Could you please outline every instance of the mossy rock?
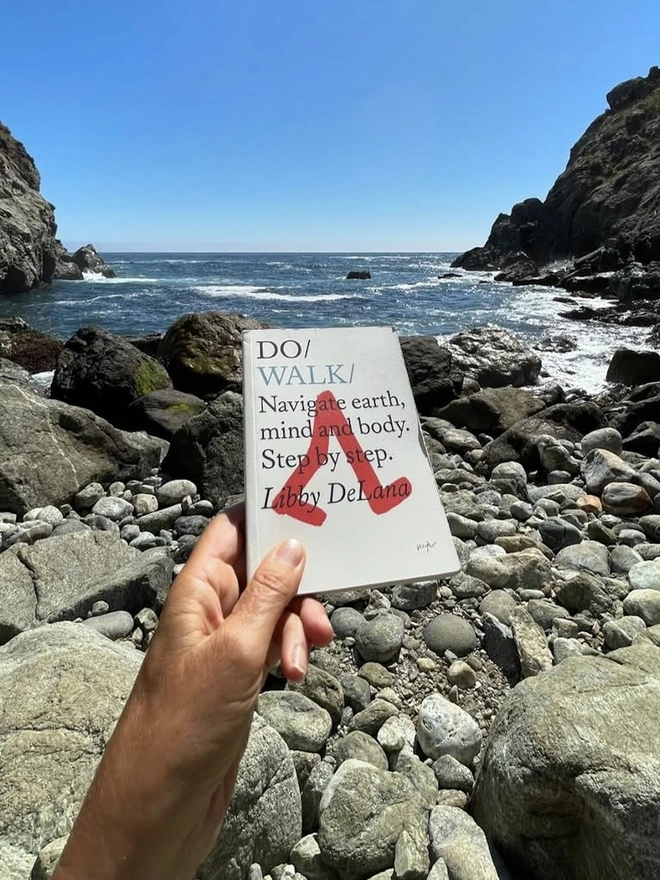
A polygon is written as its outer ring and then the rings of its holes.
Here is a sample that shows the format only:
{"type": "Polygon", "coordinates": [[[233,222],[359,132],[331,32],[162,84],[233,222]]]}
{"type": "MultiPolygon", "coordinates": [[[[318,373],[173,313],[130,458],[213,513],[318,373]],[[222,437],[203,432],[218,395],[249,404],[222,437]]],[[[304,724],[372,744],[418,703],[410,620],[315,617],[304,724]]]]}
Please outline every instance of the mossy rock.
{"type": "Polygon", "coordinates": [[[170,440],[174,434],[192,418],[202,413],[206,408],[204,401],[193,395],[171,389],[165,389],[149,393],[135,401],[129,408],[129,415],[132,427],[137,430],[144,430],[148,433],[170,440]]]}

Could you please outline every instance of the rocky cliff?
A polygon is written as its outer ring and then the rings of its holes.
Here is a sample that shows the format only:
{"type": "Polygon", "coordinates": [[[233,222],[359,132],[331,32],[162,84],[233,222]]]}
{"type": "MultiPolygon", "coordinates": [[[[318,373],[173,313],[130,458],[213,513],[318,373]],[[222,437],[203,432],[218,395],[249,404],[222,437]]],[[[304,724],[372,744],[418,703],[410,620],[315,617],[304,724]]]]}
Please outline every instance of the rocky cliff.
{"type": "Polygon", "coordinates": [[[494,223],[485,246],[468,251],[456,260],[454,265],[474,269],[503,269],[517,264],[527,275],[555,260],[577,259],[581,274],[616,270],[633,261],[645,266],[660,259],[660,68],[652,67],[647,77],[639,77],[620,84],[607,94],[608,109],[593,122],[572,149],[566,169],[558,178],[543,202],[533,197],[515,205],[510,214],[500,214],[494,223]]]}
{"type": "Polygon", "coordinates": [[[0,293],[20,293],[56,279],[79,280],[83,277],[79,262],[69,254],[56,236],[57,228],[54,215],[54,206],[40,194],[40,176],[33,160],[22,144],[14,138],[8,128],[0,122],[0,293]]]}

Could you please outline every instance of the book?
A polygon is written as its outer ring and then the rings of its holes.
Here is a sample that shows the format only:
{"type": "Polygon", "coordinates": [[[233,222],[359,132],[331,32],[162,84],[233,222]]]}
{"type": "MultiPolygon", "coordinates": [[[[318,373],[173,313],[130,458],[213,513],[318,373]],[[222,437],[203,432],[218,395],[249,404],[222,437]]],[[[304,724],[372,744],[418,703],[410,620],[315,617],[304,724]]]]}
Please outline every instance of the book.
{"type": "Polygon", "coordinates": [[[299,594],[419,581],[455,574],[460,566],[426,450],[398,338],[392,327],[360,327],[300,330],[248,330],[243,334],[246,524],[248,578],[271,547],[288,538],[298,538],[306,548],[307,560],[299,594]]]}

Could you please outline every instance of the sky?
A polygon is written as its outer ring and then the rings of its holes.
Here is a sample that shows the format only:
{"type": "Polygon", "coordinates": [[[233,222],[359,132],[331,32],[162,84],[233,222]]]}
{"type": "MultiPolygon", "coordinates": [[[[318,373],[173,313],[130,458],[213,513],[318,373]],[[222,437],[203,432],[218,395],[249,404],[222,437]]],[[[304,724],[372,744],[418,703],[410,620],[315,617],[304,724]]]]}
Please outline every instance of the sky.
{"type": "Polygon", "coordinates": [[[567,161],[570,148],[594,117],[606,109],[605,95],[614,85],[660,64],[660,3],[656,0],[353,0],[240,0],[115,0],[111,3],[74,0],[4,0],[0,22],[0,118],[26,146],[41,170],[43,195],[55,204],[60,236],[69,248],[91,241],[102,251],[458,251],[483,243],[497,214],[528,196],[544,197],[567,161]]]}

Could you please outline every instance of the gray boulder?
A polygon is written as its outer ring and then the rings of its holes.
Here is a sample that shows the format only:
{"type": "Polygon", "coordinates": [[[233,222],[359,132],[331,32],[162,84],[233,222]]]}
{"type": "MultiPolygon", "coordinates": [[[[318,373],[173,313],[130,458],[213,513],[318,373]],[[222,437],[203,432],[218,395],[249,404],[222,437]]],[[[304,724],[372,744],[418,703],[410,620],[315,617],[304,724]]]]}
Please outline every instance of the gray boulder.
{"type": "Polygon", "coordinates": [[[444,345],[451,355],[452,371],[456,373],[462,373],[474,378],[484,387],[519,386],[534,384],[541,370],[541,360],[534,352],[506,330],[492,325],[473,328],[455,335],[444,345]]]}
{"type": "Polygon", "coordinates": [[[660,813],[660,728],[656,720],[660,693],[660,650],[649,643],[620,649],[605,657],[586,656],[569,657],[545,674],[522,682],[509,694],[493,725],[472,801],[474,817],[510,864],[514,865],[522,876],[553,880],[559,876],[572,880],[591,880],[606,876],[610,880],[654,880],[660,873],[660,841],[657,818],[660,813]]]}
{"type": "Polygon", "coordinates": [[[0,410],[3,416],[0,422],[0,510],[13,512],[22,515],[32,508],[67,503],[83,488],[94,481],[107,482],[145,477],[160,462],[161,444],[143,435],[124,433],[88,411],[57,401],[45,399],[16,386],[0,384],[0,410]]]}
{"type": "Polygon", "coordinates": [[[229,496],[242,493],[244,480],[243,441],[243,403],[241,395],[228,390],[215,399],[203,413],[189,420],[173,437],[169,451],[163,462],[163,469],[173,477],[191,480],[197,487],[202,496],[221,506],[229,496]]]}
{"type": "Polygon", "coordinates": [[[407,777],[380,769],[362,761],[348,760],[339,767],[326,789],[320,804],[320,824],[318,840],[323,860],[338,873],[342,880],[366,880],[378,872],[394,866],[396,842],[405,830],[415,839],[426,839],[425,813],[416,790],[407,777]]]}

